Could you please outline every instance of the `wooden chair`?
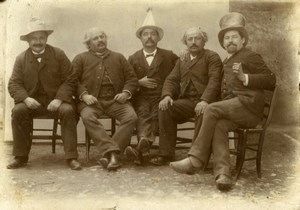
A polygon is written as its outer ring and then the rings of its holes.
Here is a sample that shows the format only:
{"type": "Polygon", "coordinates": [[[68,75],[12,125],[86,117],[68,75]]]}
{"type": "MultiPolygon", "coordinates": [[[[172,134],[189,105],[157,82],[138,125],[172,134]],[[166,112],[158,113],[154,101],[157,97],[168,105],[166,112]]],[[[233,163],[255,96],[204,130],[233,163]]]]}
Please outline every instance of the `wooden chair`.
{"type": "Polygon", "coordinates": [[[32,127],[30,134],[30,137],[31,141],[35,139],[47,140],[51,140],[52,142],[52,153],[55,153],[56,140],[59,139],[61,139],[61,135],[58,134],[58,125],[60,125],[60,123],[59,119],[53,117],[45,116],[47,115],[43,116],[34,117],[31,123],[31,127],[32,127]],[[35,128],[34,125],[34,121],[35,119],[42,120],[53,120],[53,124],[52,129],[46,128],[48,129],[40,128],[35,128]],[[35,132],[47,132],[47,133],[51,132],[51,134],[35,134],[35,132]]]}
{"type": "MultiPolygon", "coordinates": [[[[110,132],[111,135],[109,136],[113,136],[114,132],[115,134],[117,123],[115,118],[113,118],[106,116],[101,116],[101,117],[97,119],[101,120],[110,119],[111,121],[111,127],[105,130],[108,132],[110,132]]],[[[89,154],[91,143],[91,139],[86,129],[85,130],[85,138],[86,154],[86,161],[88,164],[89,160],[89,154]]]]}
{"type": "MultiPolygon", "coordinates": [[[[192,142],[192,138],[187,137],[183,137],[177,136],[176,143],[176,149],[183,149],[190,148],[192,142]],[[186,144],[189,144],[187,147],[186,144]]],[[[192,125],[193,126],[181,127],[180,128],[177,124],[177,134],[178,136],[178,132],[191,131],[193,136],[195,125],[195,118],[191,118],[186,122],[182,124],[191,123],[192,125]]]]}
{"type": "Polygon", "coordinates": [[[234,131],[236,135],[230,139],[235,139],[236,149],[232,150],[230,154],[236,155],[236,168],[237,172],[236,177],[236,181],[239,177],[244,163],[246,161],[256,160],[256,164],[257,176],[261,179],[261,164],[262,152],[265,134],[266,130],[270,123],[272,116],[273,111],[275,104],[278,87],[276,86],[269,100],[266,100],[265,103],[264,113],[262,121],[254,128],[239,128],[234,131]],[[247,149],[248,150],[255,152],[255,156],[245,158],[247,149]],[[258,136],[257,140],[255,143],[252,138],[251,141],[248,137],[253,134],[258,136]]]}

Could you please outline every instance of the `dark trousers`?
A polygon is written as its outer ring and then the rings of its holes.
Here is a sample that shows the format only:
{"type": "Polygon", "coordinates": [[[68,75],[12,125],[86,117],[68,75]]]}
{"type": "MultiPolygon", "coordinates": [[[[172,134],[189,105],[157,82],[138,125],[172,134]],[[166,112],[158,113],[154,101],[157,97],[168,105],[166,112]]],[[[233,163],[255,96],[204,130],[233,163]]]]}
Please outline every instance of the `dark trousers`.
{"type": "Polygon", "coordinates": [[[83,122],[88,133],[91,138],[95,143],[100,154],[105,155],[109,152],[115,151],[118,152],[123,152],[125,148],[129,145],[137,117],[135,112],[133,108],[129,102],[122,104],[118,103],[113,100],[99,100],[99,105],[87,106],[80,112],[83,122]],[[107,134],[103,125],[98,119],[102,115],[107,115],[114,118],[118,120],[120,124],[114,135],[111,137],[107,134]]]}
{"type": "MultiPolygon", "coordinates": [[[[165,111],[159,110],[159,155],[173,158],[175,154],[176,139],[177,137],[177,124],[186,122],[190,118],[195,117],[195,110],[196,104],[200,101],[196,101],[188,99],[179,99],[174,101],[172,106],[171,106],[165,111]]],[[[201,126],[202,116],[201,114],[199,117],[196,117],[195,128],[194,133],[197,134],[201,126]]]]}
{"type": "Polygon", "coordinates": [[[134,106],[138,119],[136,124],[137,134],[138,140],[142,138],[147,140],[149,143],[153,143],[155,140],[155,138],[158,133],[158,106],[160,99],[160,97],[149,97],[141,95],[138,95],[134,100],[134,106]]]}
{"type": "Polygon", "coordinates": [[[237,97],[227,100],[213,103],[208,105],[204,113],[203,118],[202,125],[200,129],[199,133],[194,142],[188,154],[191,156],[195,157],[199,160],[204,163],[206,162],[212,149],[213,154],[214,166],[214,174],[216,178],[219,174],[224,174],[230,176],[230,157],[228,141],[228,131],[233,131],[239,126],[247,128],[250,127],[254,127],[260,122],[260,118],[255,115],[248,110],[244,105],[243,106],[237,97]]]}
{"type": "Polygon", "coordinates": [[[12,111],[12,120],[13,146],[13,156],[28,156],[31,148],[32,143],[30,137],[30,133],[32,126],[31,122],[32,122],[33,117],[41,115],[46,115],[59,118],[61,122],[61,130],[62,140],[64,145],[65,157],[67,159],[77,159],[78,155],[77,150],[77,129],[78,117],[76,113],[74,108],[70,104],[66,103],[62,103],[57,112],[51,112],[47,111],[46,107],[42,106],[36,110],[32,110],[27,107],[25,103],[22,102],[15,105],[12,111]]]}

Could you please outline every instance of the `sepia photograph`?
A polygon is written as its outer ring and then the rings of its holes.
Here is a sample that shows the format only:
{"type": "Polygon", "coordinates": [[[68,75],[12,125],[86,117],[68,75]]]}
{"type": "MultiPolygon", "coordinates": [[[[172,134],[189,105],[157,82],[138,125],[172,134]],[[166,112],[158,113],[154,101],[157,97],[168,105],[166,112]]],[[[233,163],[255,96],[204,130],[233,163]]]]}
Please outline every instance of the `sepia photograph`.
{"type": "Polygon", "coordinates": [[[1,0],[0,5],[0,50],[0,146],[0,210],[66,209],[79,210],[155,210],[241,209],[300,210],[300,204],[300,54],[300,3],[296,0],[126,0],[1,0]]]}

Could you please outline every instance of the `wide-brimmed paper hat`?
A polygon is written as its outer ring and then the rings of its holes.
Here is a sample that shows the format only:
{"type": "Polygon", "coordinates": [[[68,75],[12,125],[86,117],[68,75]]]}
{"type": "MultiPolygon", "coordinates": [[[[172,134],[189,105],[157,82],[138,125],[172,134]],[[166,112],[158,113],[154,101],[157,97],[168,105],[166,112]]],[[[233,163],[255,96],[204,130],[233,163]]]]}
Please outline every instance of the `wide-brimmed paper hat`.
{"type": "Polygon", "coordinates": [[[27,41],[28,35],[34,32],[41,31],[43,31],[47,33],[47,35],[49,35],[54,31],[46,27],[46,25],[45,22],[36,17],[32,17],[29,22],[26,30],[25,34],[20,36],[20,40],[25,41],[27,41]]]}
{"type": "Polygon", "coordinates": [[[161,28],[157,26],[156,26],[152,12],[152,10],[150,7],[147,12],[146,18],[145,19],[142,25],[136,32],[136,36],[139,38],[141,38],[141,34],[144,29],[149,28],[157,31],[158,33],[159,39],[160,41],[163,37],[164,33],[162,29],[163,28],[161,28]]]}
{"type": "Polygon", "coordinates": [[[244,47],[245,46],[246,46],[248,42],[248,34],[245,28],[245,24],[246,20],[244,16],[242,14],[235,12],[230,12],[232,13],[227,14],[221,18],[220,22],[219,23],[221,29],[218,35],[218,37],[220,45],[224,48],[223,43],[223,39],[226,32],[230,30],[236,30],[240,32],[245,39],[244,47]]]}

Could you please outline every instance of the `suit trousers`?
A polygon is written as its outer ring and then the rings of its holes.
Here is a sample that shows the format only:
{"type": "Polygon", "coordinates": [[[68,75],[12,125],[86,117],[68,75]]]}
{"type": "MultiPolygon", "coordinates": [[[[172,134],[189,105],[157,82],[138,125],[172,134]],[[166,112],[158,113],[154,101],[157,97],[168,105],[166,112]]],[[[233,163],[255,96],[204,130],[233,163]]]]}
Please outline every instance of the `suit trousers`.
{"type": "MultiPolygon", "coordinates": [[[[186,122],[189,119],[195,117],[195,109],[196,105],[199,101],[188,99],[179,99],[173,101],[173,105],[168,107],[166,111],[159,110],[159,155],[171,158],[173,158],[175,154],[176,141],[177,137],[177,124],[186,122]]],[[[197,134],[201,126],[202,116],[202,115],[196,117],[195,125],[195,129],[194,133],[197,134]]],[[[194,137],[195,139],[195,134],[194,137]]]]}
{"type": "Polygon", "coordinates": [[[136,125],[138,141],[142,138],[147,140],[148,142],[152,144],[155,140],[156,135],[158,135],[158,106],[160,99],[160,97],[148,97],[143,95],[139,95],[134,98],[134,106],[138,119],[136,125]]]}
{"type": "Polygon", "coordinates": [[[59,118],[61,122],[61,132],[63,144],[64,145],[65,157],[67,159],[77,159],[78,155],[77,148],[77,125],[79,118],[71,104],[66,103],[62,103],[56,112],[51,112],[47,110],[45,106],[42,106],[36,110],[32,110],[27,107],[25,103],[22,102],[15,105],[12,111],[12,118],[11,125],[12,123],[13,145],[13,156],[28,156],[31,148],[32,143],[30,137],[30,133],[32,126],[31,122],[34,116],[45,115],[59,118]]]}
{"type": "Polygon", "coordinates": [[[96,145],[99,152],[103,156],[112,151],[119,152],[123,152],[125,148],[129,145],[137,117],[135,112],[133,108],[129,102],[123,104],[116,102],[112,99],[113,100],[98,100],[99,102],[97,105],[87,106],[80,112],[81,117],[87,131],[89,135],[96,145]],[[107,133],[103,125],[98,119],[101,115],[107,115],[114,118],[119,121],[119,125],[114,135],[111,138],[107,133]]]}
{"type": "Polygon", "coordinates": [[[197,137],[196,137],[188,154],[189,156],[193,156],[199,160],[203,163],[205,163],[210,155],[212,149],[213,154],[214,166],[214,174],[216,178],[219,174],[224,174],[230,176],[230,158],[228,138],[228,132],[234,130],[239,127],[249,128],[254,127],[258,124],[261,119],[257,116],[251,112],[241,103],[237,97],[234,98],[209,104],[204,113],[201,127],[197,137]]]}

